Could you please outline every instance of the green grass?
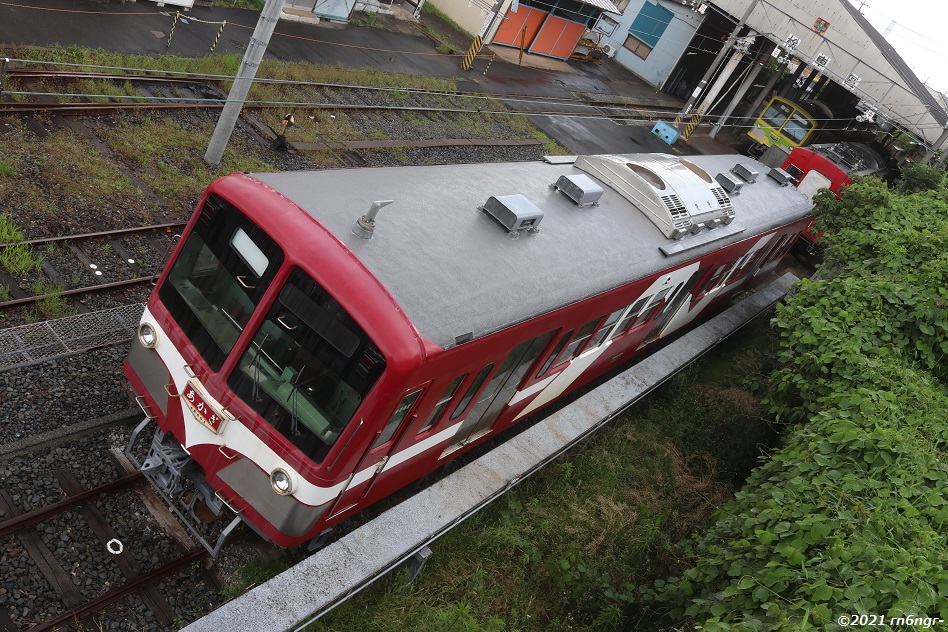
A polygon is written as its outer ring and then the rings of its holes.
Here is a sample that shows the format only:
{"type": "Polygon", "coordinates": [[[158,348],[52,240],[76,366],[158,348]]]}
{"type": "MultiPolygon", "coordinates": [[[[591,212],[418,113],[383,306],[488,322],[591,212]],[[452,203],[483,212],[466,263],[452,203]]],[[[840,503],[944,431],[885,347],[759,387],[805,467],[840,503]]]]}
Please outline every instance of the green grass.
{"type": "Polygon", "coordinates": [[[252,587],[263,583],[288,569],[292,564],[290,556],[285,550],[277,550],[271,555],[260,554],[255,558],[238,569],[239,581],[234,584],[224,587],[223,596],[228,599],[237,596],[252,587]]]}
{"type": "Polygon", "coordinates": [[[23,233],[17,228],[12,214],[4,214],[0,216],[0,244],[12,244],[23,241],[23,233]]]}
{"type": "Polygon", "coordinates": [[[0,158],[0,178],[8,178],[16,175],[16,169],[15,165],[12,160],[0,158]]]}
{"type": "Polygon", "coordinates": [[[36,255],[28,245],[22,244],[15,244],[3,247],[0,251],[0,265],[5,269],[13,276],[17,276],[30,273],[39,269],[41,264],[41,258],[36,255]]]}
{"type": "Polygon", "coordinates": [[[62,288],[46,280],[40,280],[33,286],[33,291],[36,296],[46,295],[45,297],[37,301],[36,306],[40,314],[49,320],[60,319],[68,316],[75,315],[75,311],[69,304],[68,300],[62,296],[62,288]]]}
{"type": "Polygon", "coordinates": [[[130,193],[130,181],[109,158],[103,156],[86,140],[68,130],[63,129],[55,132],[44,142],[42,152],[37,155],[37,160],[47,181],[55,182],[60,194],[69,197],[96,200],[124,193],[130,193]]]}
{"type": "MultiPolygon", "coordinates": [[[[171,207],[189,208],[191,203],[215,177],[234,171],[267,171],[272,169],[266,161],[254,155],[253,150],[245,151],[233,141],[229,146],[219,167],[211,167],[203,159],[208,140],[213,130],[213,122],[207,121],[197,130],[183,128],[173,120],[158,116],[148,116],[139,120],[127,119],[113,128],[99,132],[112,151],[140,169],[139,177],[155,193],[165,200],[171,207]]],[[[265,148],[257,148],[257,154],[266,154],[265,148]]]]}
{"type": "Polygon", "coordinates": [[[766,320],[760,320],[698,364],[688,368],[600,433],[588,446],[555,462],[431,545],[435,553],[413,585],[405,585],[403,575],[392,574],[316,622],[309,630],[509,630],[534,631],[599,630],[654,630],[660,627],[660,614],[637,602],[636,587],[681,569],[676,542],[705,527],[711,513],[729,498],[733,488],[741,483],[763,449],[775,445],[779,437],[766,421],[751,390],[770,369],[775,338],[766,320]]]}
{"type": "Polygon", "coordinates": [[[436,16],[446,23],[465,39],[472,39],[473,35],[462,28],[452,19],[441,11],[430,2],[426,2],[422,7],[422,12],[428,14],[436,16]]]}

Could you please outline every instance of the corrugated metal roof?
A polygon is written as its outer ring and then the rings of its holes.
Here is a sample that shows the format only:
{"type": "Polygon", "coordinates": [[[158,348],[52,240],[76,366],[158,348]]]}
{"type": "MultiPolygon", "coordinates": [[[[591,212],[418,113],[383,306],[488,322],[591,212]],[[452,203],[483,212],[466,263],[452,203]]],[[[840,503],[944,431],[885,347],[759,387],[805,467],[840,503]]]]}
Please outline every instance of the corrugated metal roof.
{"type": "Polygon", "coordinates": [[[622,11],[618,9],[614,3],[609,0],[578,0],[583,3],[594,6],[608,12],[621,15],[622,11]]]}

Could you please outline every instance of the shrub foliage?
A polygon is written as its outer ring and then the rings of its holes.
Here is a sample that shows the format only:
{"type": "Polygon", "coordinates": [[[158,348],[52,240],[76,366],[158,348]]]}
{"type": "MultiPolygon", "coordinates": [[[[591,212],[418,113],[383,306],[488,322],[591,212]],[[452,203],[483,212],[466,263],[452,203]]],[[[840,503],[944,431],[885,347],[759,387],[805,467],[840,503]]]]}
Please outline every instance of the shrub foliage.
{"type": "Polygon", "coordinates": [[[948,485],[948,388],[948,191],[944,187],[902,192],[889,190],[882,181],[862,180],[847,189],[839,202],[831,195],[819,196],[819,229],[827,231],[825,260],[820,281],[802,281],[772,321],[781,333],[780,367],[773,375],[772,396],[764,403],[777,418],[790,424],[784,444],[753,472],[742,491],[717,514],[714,526],[684,548],[695,564],[680,577],[639,589],[646,600],[668,607],[673,619],[706,630],[766,630],[835,629],[839,615],[932,616],[948,619],[948,500],[944,495],[948,485]]]}

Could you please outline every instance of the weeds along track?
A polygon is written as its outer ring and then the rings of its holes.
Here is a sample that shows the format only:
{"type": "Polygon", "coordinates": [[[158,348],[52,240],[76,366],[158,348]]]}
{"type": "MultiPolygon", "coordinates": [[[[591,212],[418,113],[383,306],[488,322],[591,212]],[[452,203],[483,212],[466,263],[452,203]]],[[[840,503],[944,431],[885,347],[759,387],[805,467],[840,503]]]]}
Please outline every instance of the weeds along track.
{"type": "MultiPolygon", "coordinates": [[[[184,223],[172,223],[155,226],[110,230],[94,233],[36,239],[0,245],[0,259],[22,276],[34,282],[30,283],[15,280],[7,269],[0,269],[0,298],[0,310],[43,302],[47,310],[54,311],[52,303],[68,297],[78,297],[109,292],[123,292],[128,289],[152,283],[160,272],[162,264],[174,242],[174,236],[184,228],[184,223]],[[39,278],[41,272],[45,280],[39,278]]],[[[84,303],[78,301],[74,306],[79,311],[89,311],[84,303]]]]}

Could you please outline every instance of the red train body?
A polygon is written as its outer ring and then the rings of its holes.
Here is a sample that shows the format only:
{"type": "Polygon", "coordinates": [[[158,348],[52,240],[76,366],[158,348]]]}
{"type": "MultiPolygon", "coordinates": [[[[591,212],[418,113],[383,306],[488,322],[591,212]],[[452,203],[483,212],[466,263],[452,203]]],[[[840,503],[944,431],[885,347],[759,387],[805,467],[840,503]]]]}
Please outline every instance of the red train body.
{"type": "MultiPolygon", "coordinates": [[[[841,142],[831,144],[813,145],[806,147],[797,147],[793,149],[782,166],[792,177],[798,189],[810,198],[820,189],[829,189],[839,198],[843,188],[852,184],[852,177],[873,175],[885,179],[889,178],[891,171],[880,154],[867,145],[860,143],[841,142]]],[[[803,236],[808,242],[815,243],[821,235],[810,226],[804,231],[803,236]]]]}
{"type": "MultiPolygon", "coordinates": [[[[691,162],[660,154],[581,157],[573,164],[515,163],[226,176],[210,184],[150,298],[124,370],[148,418],[135,430],[128,452],[209,549],[217,550],[194,520],[231,511],[265,537],[284,547],[300,544],[593,379],[713,313],[781,259],[810,220],[810,203],[799,191],[763,177],[730,197],[709,173],[728,170],[736,156],[697,157],[691,162]],[[145,428],[158,425],[145,459],[136,445],[145,428]]],[[[767,168],[743,157],[739,161],[756,170],[767,168]]]]}

